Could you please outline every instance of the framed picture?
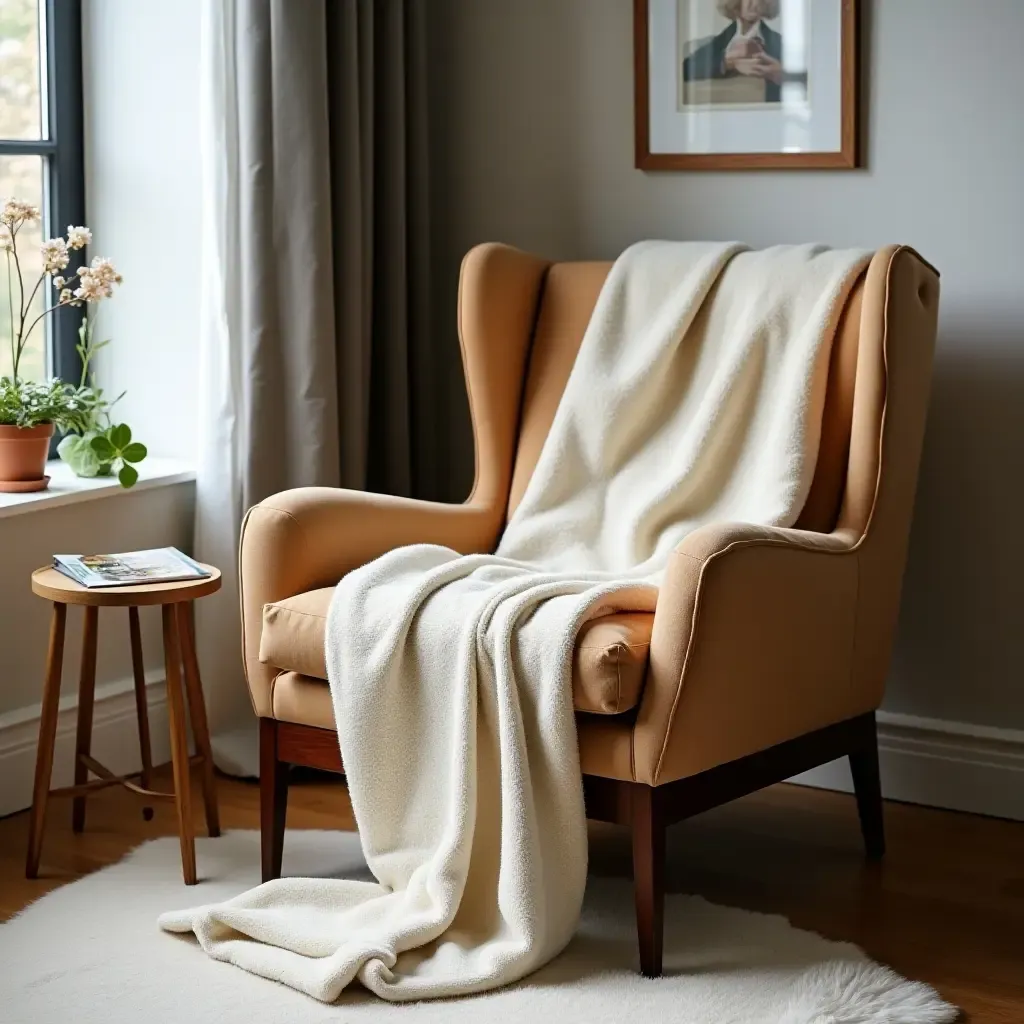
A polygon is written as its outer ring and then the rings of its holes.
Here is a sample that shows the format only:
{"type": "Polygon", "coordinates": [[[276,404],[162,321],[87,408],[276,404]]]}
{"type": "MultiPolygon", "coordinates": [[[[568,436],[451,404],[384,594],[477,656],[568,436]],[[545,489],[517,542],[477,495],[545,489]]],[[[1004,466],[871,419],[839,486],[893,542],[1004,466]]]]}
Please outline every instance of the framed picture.
{"type": "Polygon", "coordinates": [[[636,167],[643,169],[853,168],[857,166],[857,0],[634,0],[635,118],[636,167]]]}

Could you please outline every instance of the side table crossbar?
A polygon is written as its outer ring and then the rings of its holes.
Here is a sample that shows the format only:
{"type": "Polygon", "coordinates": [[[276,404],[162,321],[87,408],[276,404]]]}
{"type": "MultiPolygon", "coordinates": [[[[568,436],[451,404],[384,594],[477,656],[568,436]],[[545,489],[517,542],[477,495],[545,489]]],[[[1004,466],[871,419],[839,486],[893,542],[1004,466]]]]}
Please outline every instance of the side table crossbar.
{"type": "MultiPolygon", "coordinates": [[[[174,799],[174,791],[155,790],[136,784],[132,780],[136,773],[125,775],[116,775],[90,755],[81,754],[78,761],[86,766],[89,772],[98,777],[83,783],[56,789],[49,789],[48,797],[76,796],[84,795],[119,784],[127,790],[137,795],[161,799],[174,799]]],[[[191,766],[203,765],[205,759],[202,755],[196,754],[189,758],[191,766]]]]}

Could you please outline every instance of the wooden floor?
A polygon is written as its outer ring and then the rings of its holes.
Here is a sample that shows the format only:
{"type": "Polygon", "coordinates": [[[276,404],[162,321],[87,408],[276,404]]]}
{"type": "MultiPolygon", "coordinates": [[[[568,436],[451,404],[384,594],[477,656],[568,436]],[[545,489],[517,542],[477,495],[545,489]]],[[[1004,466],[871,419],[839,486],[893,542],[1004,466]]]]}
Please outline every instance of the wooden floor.
{"type": "MultiPolygon", "coordinates": [[[[869,866],[863,861],[852,798],[793,786],[778,786],[674,827],[670,834],[669,887],[700,894],[713,901],[784,914],[797,925],[836,939],[851,940],[903,974],[931,982],[948,999],[964,1008],[972,1024],[1021,1024],[1024,1020],[1024,825],[903,805],[887,805],[889,853],[883,865],[869,866]]],[[[143,840],[174,832],[173,807],[160,801],[153,821],[143,821],[138,799],[120,791],[107,790],[90,799],[85,834],[71,833],[69,801],[57,800],[51,804],[40,879],[28,882],[22,875],[28,816],[24,813],[0,820],[0,919],[6,919],[49,890],[113,862],[143,840]]],[[[313,781],[292,787],[289,828],[352,828],[352,816],[344,789],[337,782],[313,781]]],[[[591,872],[627,876],[631,870],[628,837],[617,827],[594,825],[591,842],[591,872]]],[[[226,828],[258,828],[257,786],[221,777],[219,781],[222,822],[226,828]]]]}

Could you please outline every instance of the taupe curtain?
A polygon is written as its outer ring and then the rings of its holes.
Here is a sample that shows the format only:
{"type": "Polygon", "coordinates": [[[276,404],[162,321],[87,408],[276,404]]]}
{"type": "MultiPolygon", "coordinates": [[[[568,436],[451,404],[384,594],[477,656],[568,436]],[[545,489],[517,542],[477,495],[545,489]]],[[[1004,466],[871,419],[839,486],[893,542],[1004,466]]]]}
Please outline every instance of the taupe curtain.
{"type": "Polygon", "coordinates": [[[334,234],[334,282],[342,485],[406,495],[432,493],[437,487],[432,404],[437,389],[429,341],[427,121],[424,0],[326,0],[332,215],[334,234]]]}
{"type": "MultiPolygon", "coordinates": [[[[247,508],[280,489],[320,483],[432,497],[438,487],[433,425],[435,387],[429,333],[425,46],[423,0],[213,0],[202,7],[202,265],[200,442],[196,524],[197,556],[221,567],[226,582],[236,579],[239,528],[247,508]]],[[[237,587],[230,582],[199,623],[210,709],[220,764],[230,771],[255,772],[254,726],[238,657],[237,587]]]]}
{"type": "Polygon", "coordinates": [[[224,258],[230,269],[234,252],[237,266],[226,312],[228,336],[223,343],[238,371],[236,403],[240,422],[235,445],[242,499],[236,515],[278,490],[308,484],[337,485],[339,478],[338,398],[334,382],[338,343],[333,289],[331,155],[329,140],[328,51],[325,40],[326,0],[234,0],[234,19],[225,18],[225,44],[227,88],[232,89],[219,112],[226,130],[222,142],[213,141],[228,164],[226,187],[216,201],[226,204],[229,239],[224,258]]]}

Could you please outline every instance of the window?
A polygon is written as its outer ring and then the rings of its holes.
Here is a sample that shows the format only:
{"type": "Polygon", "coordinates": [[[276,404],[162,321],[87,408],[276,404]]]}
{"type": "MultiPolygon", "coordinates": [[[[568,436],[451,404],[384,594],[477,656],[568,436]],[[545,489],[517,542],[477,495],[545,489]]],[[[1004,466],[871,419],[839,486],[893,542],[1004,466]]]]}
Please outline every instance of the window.
{"type": "MultiPolygon", "coordinates": [[[[44,239],[64,233],[69,224],[85,224],[80,0],[0,0],[0,198],[13,196],[33,203],[42,210],[42,222],[26,226],[19,235],[19,251],[27,280],[36,278],[41,269],[39,246],[44,239]]],[[[45,320],[46,331],[35,331],[23,356],[19,375],[40,380],[50,374],[78,383],[81,367],[75,349],[82,310],[64,309],[45,320]]],[[[10,373],[10,315],[5,281],[0,289],[0,377],[10,373]]],[[[32,300],[39,313],[53,297],[48,288],[41,288],[32,300]]],[[[82,253],[74,252],[70,270],[81,263],[82,253]]]]}

